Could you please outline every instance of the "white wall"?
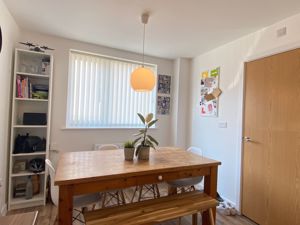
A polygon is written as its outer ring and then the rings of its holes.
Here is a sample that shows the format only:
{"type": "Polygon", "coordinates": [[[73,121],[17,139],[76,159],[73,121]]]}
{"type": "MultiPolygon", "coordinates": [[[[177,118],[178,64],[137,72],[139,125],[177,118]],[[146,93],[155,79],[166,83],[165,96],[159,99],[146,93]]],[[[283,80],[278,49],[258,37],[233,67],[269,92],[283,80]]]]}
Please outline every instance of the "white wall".
{"type": "MultiPolygon", "coordinates": [[[[64,129],[66,120],[67,93],[69,49],[74,49],[102,54],[107,55],[135,60],[141,61],[141,55],[133,53],[101,46],[71,40],[57,37],[24,31],[22,31],[21,41],[28,41],[51,47],[55,49],[53,52],[54,56],[54,72],[53,93],[52,112],[51,135],[51,148],[63,151],[91,150],[94,143],[118,143],[123,142],[128,139],[133,139],[132,134],[136,133],[136,130],[132,129],[108,129],[78,130],[64,129]]],[[[158,140],[161,146],[170,145],[169,124],[170,124],[171,116],[158,116],[159,120],[157,124],[158,128],[150,131],[158,140]]],[[[153,63],[158,65],[158,73],[173,75],[173,61],[171,60],[154,57],[149,57],[145,56],[145,62],[153,63]]]]}
{"type": "Polygon", "coordinates": [[[185,58],[177,58],[174,63],[174,73],[172,83],[172,106],[171,104],[172,112],[172,128],[170,132],[171,136],[171,141],[172,145],[183,148],[188,148],[187,144],[188,136],[187,132],[188,130],[189,114],[190,110],[189,105],[189,99],[190,90],[189,92],[190,84],[190,77],[191,59],[185,58]]]}
{"type": "Polygon", "coordinates": [[[256,58],[297,47],[300,47],[300,14],[298,14],[235,41],[217,48],[207,53],[194,58],[192,64],[191,93],[191,104],[190,143],[192,145],[202,147],[204,151],[204,155],[221,161],[222,165],[220,166],[218,182],[218,190],[223,197],[237,205],[238,208],[240,204],[241,149],[242,125],[243,87],[244,62],[256,58]],[[199,98],[200,94],[200,73],[217,66],[221,66],[220,87],[224,93],[220,96],[219,107],[219,117],[215,118],[211,117],[209,118],[200,116],[199,98]],[[279,38],[276,35],[276,30],[285,26],[287,27],[287,35],[279,38]],[[228,124],[228,128],[218,128],[218,122],[227,120],[228,124]]]}
{"type": "Polygon", "coordinates": [[[0,25],[2,29],[2,40],[3,38],[2,50],[0,54],[0,119],[0,178],[3,183],[1,188],[0,186],[0,214],[4,214],[6,210],[5,208],[6,196],[7,178],[8,154],[8,146],[9,130],[10,122],[9,117],[10,111],[11,89],[12,67],[14,48],[15,43],[19,34],[19,29],[15,22],[10,13],[7,9],[4,3],[0,0],[0,25]]]}

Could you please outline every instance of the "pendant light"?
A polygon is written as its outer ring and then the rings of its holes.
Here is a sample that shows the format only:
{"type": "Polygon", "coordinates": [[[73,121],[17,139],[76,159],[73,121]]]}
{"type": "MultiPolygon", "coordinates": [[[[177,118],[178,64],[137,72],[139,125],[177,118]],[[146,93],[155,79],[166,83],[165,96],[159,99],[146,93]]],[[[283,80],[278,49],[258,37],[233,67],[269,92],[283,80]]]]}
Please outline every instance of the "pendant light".
{"type": "Polygon", "coordinates": [[[143,35],[143,62],[142,67],[140,67],[134,70],[131,75],[131,86],[135,91],[142,92],[150,91],[154,88],[155,84],[155,76],[151,70],[144,67],[144,59],[145,39],[145,27],[148,22],[149,16],[149,14],[147,13],[143,13],[141,17],[141,20],[144,26],[143,35]]]}

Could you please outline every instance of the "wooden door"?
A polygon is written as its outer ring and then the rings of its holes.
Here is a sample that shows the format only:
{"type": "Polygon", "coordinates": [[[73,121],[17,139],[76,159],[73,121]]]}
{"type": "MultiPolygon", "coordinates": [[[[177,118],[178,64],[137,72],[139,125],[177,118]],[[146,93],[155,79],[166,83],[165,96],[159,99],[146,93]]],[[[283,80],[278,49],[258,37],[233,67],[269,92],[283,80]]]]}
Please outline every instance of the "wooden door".
{"type": "Polygon", "coordinates": [[[243,134],[244,138],[243,151],[242,204],[242,213],[254,221],[261,225],[300,225],[300,50],[298,49],[246,63],[245,68],[245,93],[244,126],[243,134]]]}

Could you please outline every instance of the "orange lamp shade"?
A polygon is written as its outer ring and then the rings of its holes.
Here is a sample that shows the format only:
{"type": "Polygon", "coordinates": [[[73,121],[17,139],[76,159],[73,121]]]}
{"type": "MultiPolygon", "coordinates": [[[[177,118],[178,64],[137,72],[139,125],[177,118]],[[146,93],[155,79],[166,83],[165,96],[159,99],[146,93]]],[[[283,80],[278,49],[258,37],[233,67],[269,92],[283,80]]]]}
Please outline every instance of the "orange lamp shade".
{"type": "Polygon", "coordinates": [[[151,70],[141,67],[134,70],[131,75],[131,87],[136,91],[143,92],[150,91],[154,88],[155,84],[155,76],[151,70]]]}

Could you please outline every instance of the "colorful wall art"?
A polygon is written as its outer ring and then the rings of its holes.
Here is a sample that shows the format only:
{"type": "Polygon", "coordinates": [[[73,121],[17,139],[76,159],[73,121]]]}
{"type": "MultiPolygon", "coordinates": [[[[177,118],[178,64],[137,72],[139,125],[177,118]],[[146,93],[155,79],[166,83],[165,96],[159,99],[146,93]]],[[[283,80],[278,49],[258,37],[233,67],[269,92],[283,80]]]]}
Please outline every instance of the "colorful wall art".
{"type": "Polygon", "coordinates": [[[157,99],[157,113],[162,115],[166,115],[170,113],[170,97],[164,96],[158,96],[157,99]]]}
{"type": "Polygon", "coordinates": [[[161,94],[170,94],[171,92],[171,76],[167,75],[158,75],[158,86],[157,84],[158,89],[158,93],[161,94]]]}
{"type": "Polygon", "coordinates": [[[171,96],[170,98],[171,92],[171,76],[169,75],[158,75],[157,88],[157,95],[158,93],[157,100],[157,114],[163,115],[167,115],[170,114],[170,108],[171,96]]]}
{"type": "Polygon", "coordinates": [[[222,92],[219,88],[220,67],[215,68],[209,71],[205,71],[201,73],[200,96],[200,115],[202,116],[206,116],[217,117],[218,115],[218,98],[219,96],[222,92]]]}

